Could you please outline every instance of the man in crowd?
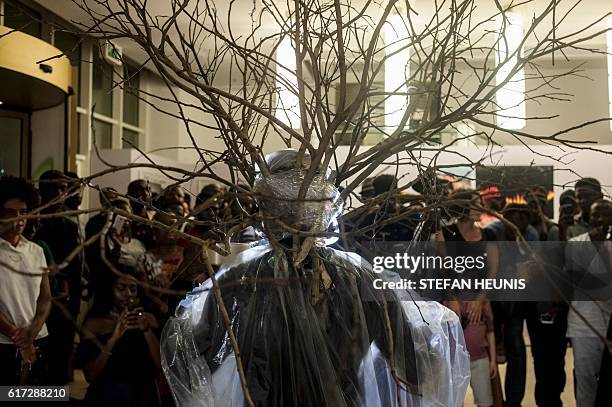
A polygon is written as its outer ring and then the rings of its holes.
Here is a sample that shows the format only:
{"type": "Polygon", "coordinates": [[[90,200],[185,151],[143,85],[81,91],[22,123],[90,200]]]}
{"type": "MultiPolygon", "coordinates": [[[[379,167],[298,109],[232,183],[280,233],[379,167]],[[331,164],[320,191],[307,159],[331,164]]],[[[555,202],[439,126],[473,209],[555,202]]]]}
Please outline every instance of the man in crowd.
{"type": "MultiPolygon", "coordinates": [[[[68,179],[68,197],[65,199],[64,204],[67,209],[74,211],[79,211],[83,198],[83,186],[80,182],[78,175],[73,172],[66,172],[65,174],[68,179]]],[[[69,217],[78,225],[81,239],[83,241],[85,234],[86,214],[76,214],[69,217]]]]}
{"type": "Polygon", "coordinates": [[[9,220],[0,222],[0,385],[33,384],[45,384],[45,360],[47,356],[47,330],[45,323],[51,309],[51,295],[46,262],[42,248],[34,243],[29,241],[22,235],[26,225],[26,219],[17,217],[25,215],[31,210],[35,191],[33,186],[22,179],[11,177],[1,177],[0,182],[0,220],[9,220]]]}
{"type": "MultiPolygon", "coordinates": [[[[493,302],[494,320],[503,325],[503,339],[507,364],[504,388],[507,407],[520,406],[525,393],[526,379],[526,351],[523,336],[523,327],[527,311],[524,302],[518,302],[507,301],[503,302],[493,302]]],[[[518,272],[517,265],[525,257],[521,253],[518,246],[519,234],[527,241],[538,241],[537,231],[529,224],[530,214],[528,205],[512,203],[506,206],[502,213],[504,221],[499,219],[488,224],[485,230],[486,240],[504,242],[499,250],[499,273],[503,276],[516,276],[518,272]]]]}
{"type": "Polygon", "coordinates": [[[530,212],[530,225],[538,232],[538,241],[545,241],[549,240],[549,233],[557,227],[553,221],[547,217],[545,211],[547,204],[547,190],[541,186],[536,186],[525,192],[525,200],[530,212]]]}
{"type": "Polygon", "coordinates": [[[147,217],[146,208],[145,204],[150,202],[151,198],[151,191],[149,185],[147,181],[143,179],[138,179],[129,183],[127,189],[127,195],[130,199],[130,205],[131,205],[133,214],[142,217],[147,217]]]}
{"type": "MultiPolygon", "coordinates": [[[[151,191],[148,182],[142,179],[133,180],[128,186],[127,191],[127,196],[130,200],[130,204],[133,214],[144,219],[150,220],[149,213],[145,205],[151,202],[151,191]]],[[[151,249],[154,244],[154,234],[151,226],[143,222],[131,221],[132,237],[137,238],[147,249],[151,249]]]]}
{"type": "Polygon", "coordinates": [[[167,207],[173,205],[180,205],[184,207],[186,212],[190,211],[189,210],[185,197],[185,190],[181,186],[173,185],[166,188],[162,193],[161,198],[160,197],[161,202],[158,203],[159,207],[167,207]]]}
{"type": "MultiPolygon", "coordinates": [[[[565,365],[565,357],[567,346],[566,332],[567,326],[567,305],[562,295],[557,291],[552,289],[547,291],[541,290],[537,293],[541,296],[539,301],[527,304],[527,325],[530,338],[532,355],[534,360],[535,384],[535,398],[537,406],[550,407],[562,407],[561,394],[566,384],[565,365]]],[[[525,196],[530,213],[530,225],[538,232],[540,243],[534,248],[543,261],[544,267],[538,267],[532,270],[531,279],[533,285],[538,281],[543,282],[548,286],[551,281],[558,289],[562,290],[566,281],[562,263],[558,262],[563,258],[563,247],[557,242],[560,234],[558,226],[546,216],[545,209],[547,202],[547,190],[540,186],[536,186],[526,192],[525,196]]]]}
{"type": "Polygon", "coordinates": [[[589,220],[591,207],[594,202],[602,198],[603,196],[600,182],[594,178],[584,178],[577,181],[575,185],[575,196],[581,211],[580,218],[572,225],[567,227],[566,238],[569,240],[574,237],[587,233],[590,229],[590,224],[589,220]]]}
{"type": "Polygon", "coordinates": [[[485,188],[483,187],[480,192],[483,204],[483,207],[488,211],[481,214],[480,226],[484,228],[489,224],[497,220],[501,216],[500,213],[503,209],[505,205],[504,199],[498,187],[496,186],[492,186],[485,188]]]}
{"type": "Polygon", "coordinates": [[[571,339],[574,356],[575,393],[578,407],[594,407],[604,347],[604,340],[612,312],[611,288],[612,284],[612,249],[610,239],[612,227],[612,201],[601,199],[594,202],[587,212],[589,221],[590,231],[570,239],[566,248],[566,267],[572,278],[574,285],[574,294],[569,313],[567,335],[571,339]]]}
{"type": "MultiPolygon", "coordinates": [[[[47,324],[49,331],[49,347],[53,350],[48,357],[50,384],[59,385],[66,385],[71,379],[71,365],[74,347],[74,340],[76,329],[75,322],[79,314],[81,298],[81,280],[83,272],[83,251],[80,247],[82,239],[79,225],[70,216],[54,216],[41,219],[41,225],[37,234],[37,238],[47,243],[57,265],[67,262],[53,278],[58,280],[59,284],[52,285],[63,289],[52,293],[55,300],[47,324]]],[[[42,204],[47,206],[42,212],[46,214],[59,214],[70,209],[65,204],[66,197],[75,191],[68,190],[72,180],[58,170],[49,170],[41,175],[39,182],[42,204]]]]}
{"type": "Polygon", "coordinates": [[[397,180],[393,175],[387,174],[383,174],[374,178],[371,183],[373,190],[373,198],[378,200],[377,204],[366,213],[360,216],[362,218],[355,221],[358,225],[357,229],[363,229],[367,228],[363,233],[356,237],[359,241],[367,242],[371,240],[396,242],[412,240],[418,220],[415,215],[409,216],[403,212],[407,209],[402,206],[399,197],[399,191],[397,188],[397,180]]]}
{"type": "Polygon", "coordinates": [[[576,198],[574,190],[566,190],[559,196],[559,215],[557,225],[552,227],[548,232],[548,241],[567,241],[567,232],[568,228],[575,225],[576,217],[581,216],[581,211],[576,198]]]}

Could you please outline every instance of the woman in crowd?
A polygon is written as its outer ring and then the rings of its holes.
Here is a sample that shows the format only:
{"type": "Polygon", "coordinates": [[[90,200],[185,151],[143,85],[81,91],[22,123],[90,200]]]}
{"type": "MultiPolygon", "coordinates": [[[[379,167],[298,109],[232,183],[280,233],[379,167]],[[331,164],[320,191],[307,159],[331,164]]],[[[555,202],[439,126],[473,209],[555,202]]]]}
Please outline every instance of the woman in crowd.
{"type": "MultiPolygon", "coordinates": [[[[146,252],[140,261],[140,266],[150,283],[161,288],[168,288],[186,293],[193,288],[193,282],[185,272],[184,257],[184,249],[180,242],[178,230],[170,230],[162,228],[155,228],[155,245],[146,252]]],[[[160,324],[165,323],[168,313],[173,311],[178,303],[178,297],[162,295],[147,289],[145,293],[159,319],[160,324]]],[[[179,219],[184,217],[184,211],[182,206],[175,204],[164,207],[163,212],[158,212],[153,220],[171,228],[179,219]]]]}
{"type": "MultiPolygon", "coordinates": [[[[475,403],[480,407],[501,405],[501,385],[498,375],[495,336],[493,329],[493,315],[490,302],[477,294],[473,301],[466,301],[456,300],[447,302],[447,306],[454,310],[461,319],[467,348],[470,354],[471,386],[473,391],[475,403]]],[[[449,214],[454,221],[439,232],[436,236],[436,241],[451,242],[444,249],[452,251],[454,256],[460,255],[467,256],[479,256],[485,248],[488,255],[487,262],[486,275],[491,276],[495,274],[497,253],[494,245],[485,243],[489,239],[479,225],[481,220],[482,208],[481,198],[476,191],[460,190],[450,196],[450,200],[456,202],[449,206],[449,214]],[[482,242],[486,245],[471,243],[465,242],[482,242]]]]}
{"type": "MultiPolygon", "coordinates": [[[[158,228],[155,231],[155,243],[152,249],[146,252],[145,257],[145,269],[150,279],[152,279],[156,285],[166,288],[170,286],[177,276],[181,264],[183,260],[183,248],[178,245],[179,237],[175,231],[158,228]]],[[[154,220],[168,227],[172,227],[179,217],[183,217],[182,207],[176,205],[167,209],[166,212],[159,212],[155,215],[154,220]]]]}
{"type": "Polygon", "coordinates": [[[93,307],[84,323],[83,332],[77,355],[77,361],[81,366],[90,385],[83,406],[156,406],[160,404],[156,385],[156,381],[161,368],[160,359],[159,342],[154,331],[159,328],[155,318],[137,305],[137,285],[134,278],[129,274],[119,276],[110,272],[97,289],[93,307]]]}

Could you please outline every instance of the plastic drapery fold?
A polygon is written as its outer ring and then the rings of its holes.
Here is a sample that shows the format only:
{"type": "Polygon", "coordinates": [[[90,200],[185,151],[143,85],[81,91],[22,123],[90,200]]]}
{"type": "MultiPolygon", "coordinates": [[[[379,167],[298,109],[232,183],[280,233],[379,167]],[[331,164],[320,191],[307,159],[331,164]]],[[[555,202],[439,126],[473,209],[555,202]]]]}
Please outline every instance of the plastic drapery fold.
{"type": "MultiPolygon", "coordinates": [[[[438,303],[421,301],[410,291],[382,292],[373,288],[373,278],[400,279],[393,273],[374,274],[369,264],[357,255],[329,248],[319,243],[298,266],[290,259],[291,238],[276,228],[276,221],[273,228],[264,224],[265,231],[273,230],[274,237],[284,239],[272,246],[265,241],[243,252],[219,270],[216,276],[222,299],[231,320],[231,327],[237,339],[250,397],[256,406],[461,406],[469,380],[469,357],[465,348],[461,326],[455,314],[438,303]]],[[[236,365],[236,360],[210,279],[198,287],[183,300],[162,334],[162,365],[178,406],[245,406],[245,401],[236,365]]],[[[322,176],[316,181],[308,202],[293,202],[299,183],[286,178],[288,172],[303,174],[303,170],[292,168],[293,159],[282,153],[279,158],[287,164],[280,167],[269,166],[274,173],[265,179],[260,177],[254,189],[269,199],[283,191],[283,211],[264,205],[264,211],[281,215],[284,222],[300,230],[325,231],[338,213],[337,190],[322,176]]]]}

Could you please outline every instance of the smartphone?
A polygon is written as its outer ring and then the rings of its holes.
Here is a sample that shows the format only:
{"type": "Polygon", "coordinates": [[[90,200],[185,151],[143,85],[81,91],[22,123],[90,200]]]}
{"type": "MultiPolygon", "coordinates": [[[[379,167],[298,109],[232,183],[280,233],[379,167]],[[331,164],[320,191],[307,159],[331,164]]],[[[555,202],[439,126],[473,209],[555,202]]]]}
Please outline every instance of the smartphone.
{"type": "Polygon", "coordinates": [[[114,234],[120,241],[124,242],[129,239],[129,230],[128,230],[130,223],[129,219],[125,217],[120,215],[116,215],[113,222],[112,227],[114,234]]]}
{"type": "Polygon", "coordinates": [[[135,297],[131,298],[128,304],[128,311],[132,311],[140,307],[140,300],[138,297],[135,297]]]}

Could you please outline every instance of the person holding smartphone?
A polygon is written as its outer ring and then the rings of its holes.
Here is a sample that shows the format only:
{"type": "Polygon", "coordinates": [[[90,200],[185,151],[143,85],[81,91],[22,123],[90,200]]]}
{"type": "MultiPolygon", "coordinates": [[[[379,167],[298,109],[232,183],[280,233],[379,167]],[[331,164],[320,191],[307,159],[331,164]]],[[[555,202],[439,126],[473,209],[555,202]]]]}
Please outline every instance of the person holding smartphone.
{"type": "Polygon", "coordinates": [[[96,294],[93,306],[84,323],[81,341],[77,353],[77,362],[82,368],[89,385],[83,406],[111,406],[118,405],[141,406],[155,406],[160,405],[156,383],[161,367],[159,342],[155,332],[159,328],[154,316],[144,311],[137,301],[137,280],[130,274],[118,275],[112,273],[107,275],[96,294]]]}
{"type": "Polygon", "coordinates": [[[566,190],[560,195],[559,202],[558,219],[557,226],[550,229],[548,235],[548,241],[566,241],[568,229],[572,228],[580,218],[581,214],[581,211],[576,198],[574,190],[566,190]]]}

